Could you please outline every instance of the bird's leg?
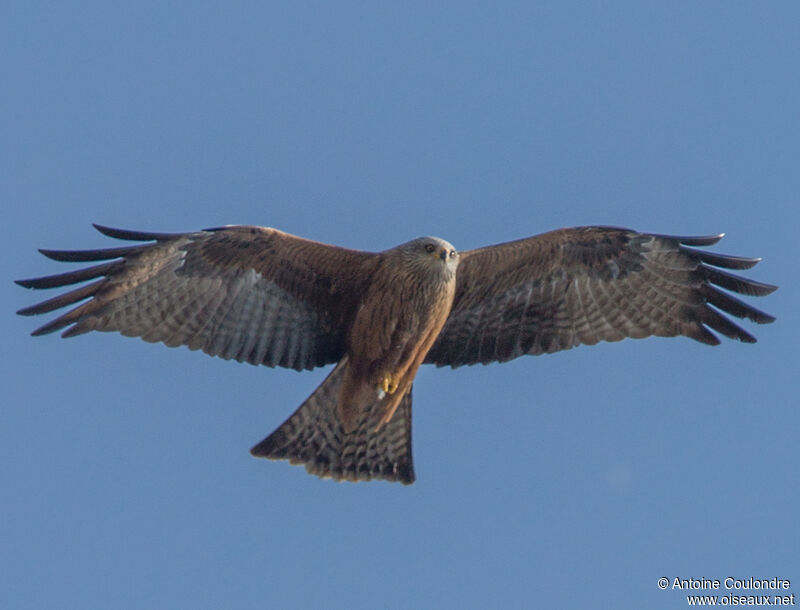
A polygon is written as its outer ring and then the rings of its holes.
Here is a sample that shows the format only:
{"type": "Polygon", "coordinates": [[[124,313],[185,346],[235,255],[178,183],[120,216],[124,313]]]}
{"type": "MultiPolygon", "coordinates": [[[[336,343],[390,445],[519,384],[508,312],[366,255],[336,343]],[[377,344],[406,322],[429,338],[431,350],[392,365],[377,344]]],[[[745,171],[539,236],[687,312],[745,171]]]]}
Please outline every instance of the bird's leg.
{"type": "Polygon", "coordinates": [[[398,380],[390,373],[385,373],[382,377],[379,386],[380,390],[384,392],[384,394],[394,394],[398,387],[398,380]]]}
{"type": "Polygon", "coordinates": [[[383,412],[380,420],[374,430],[376,431],[389,422],[406,394],[410,388],[416,371],[419,366],[419,362],[415,362],[409,367],[405,367],[402,373],[394,375],[386,374],[383,376],[379,393],[381,399],[385,397],[387,394],[391,395],[382,406],[383,412]]]}

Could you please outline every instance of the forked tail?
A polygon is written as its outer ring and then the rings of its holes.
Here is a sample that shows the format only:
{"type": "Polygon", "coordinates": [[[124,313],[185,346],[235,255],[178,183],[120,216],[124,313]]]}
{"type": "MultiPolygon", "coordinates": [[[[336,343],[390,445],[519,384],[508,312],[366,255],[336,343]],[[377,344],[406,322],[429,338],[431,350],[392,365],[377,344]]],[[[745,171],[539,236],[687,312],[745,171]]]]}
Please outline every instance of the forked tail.
{"type": "Polygon", "coordinates": [[[411,390],[402,400],[392,419],[384,425],[379,425],[383,413],[381,402],[376,393],[376,399],[369,409],[363,410],[354,430],[349,433],[344,431],[336,410],[336,402],[340,383],[348,363],[345,356],[312,394],[278,429],[250,450],[252,455],[272,459],[285,459],[294,464],[303,464],[309,473],[338,480],[361,481],[381,479],[409,484],[415,480],[411,448],[411,390]]]}

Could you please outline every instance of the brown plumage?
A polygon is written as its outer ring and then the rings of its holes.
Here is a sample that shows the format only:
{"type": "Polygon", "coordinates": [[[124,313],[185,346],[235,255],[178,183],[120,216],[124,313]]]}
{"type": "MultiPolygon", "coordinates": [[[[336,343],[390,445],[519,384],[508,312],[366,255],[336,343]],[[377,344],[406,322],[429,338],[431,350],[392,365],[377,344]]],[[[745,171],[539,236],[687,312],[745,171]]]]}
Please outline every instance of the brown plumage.
{"type": "Polygon", "coordinates": [[[304,464],[310,473],[341,480],[387,479],[410,483],[415,480],[411,452],[411,390],[416,373],[422,362],[451,366],[509,360],[524,354],[550,353],[583,344],[651,336],[685,336],[712,345],[720,343],[714,332],[749,343],[756,340],[723,314],[767,324],[775,319],[719,289],[760,297],[776,289],[720,269],[748,269],[760,260],[709,253],[695,248],[715,244],[721,237],[669,237],[607,227],[561,229],[522,240],[459,253],[446,241],[426,236],[380,253],[360,252],[314,242],[268,228],[235,226],[183,234],[142,233],[96,226],[103,234],[120,239],[148,243],[103,250],[71,251],[41,250],[49,258],[67,262],[103,262],[81,270],[17,282],[28,288],[51,288],[96,281],[18,312],[23,315],[41,314],[85,301],[33,332],[34,336],[64,329],[65,338],[93,330],[114,331],[171,346],[184,345],[222,358],[301,370],[339,362],[327,378],[284,424],[251,450],[254,455],[304,464]]]}

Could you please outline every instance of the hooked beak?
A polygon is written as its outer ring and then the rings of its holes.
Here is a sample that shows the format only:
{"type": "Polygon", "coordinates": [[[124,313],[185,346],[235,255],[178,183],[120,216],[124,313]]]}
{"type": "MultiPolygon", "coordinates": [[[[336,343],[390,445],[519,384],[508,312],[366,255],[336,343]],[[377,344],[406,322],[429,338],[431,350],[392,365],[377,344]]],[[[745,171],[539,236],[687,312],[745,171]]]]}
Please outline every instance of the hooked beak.
{"type": "Polygon", "coordinates": [[[439,252],[439,257],[444,261],[448,260],[447,259],[448,253],[446,248],[441,248],[439,252]]]}

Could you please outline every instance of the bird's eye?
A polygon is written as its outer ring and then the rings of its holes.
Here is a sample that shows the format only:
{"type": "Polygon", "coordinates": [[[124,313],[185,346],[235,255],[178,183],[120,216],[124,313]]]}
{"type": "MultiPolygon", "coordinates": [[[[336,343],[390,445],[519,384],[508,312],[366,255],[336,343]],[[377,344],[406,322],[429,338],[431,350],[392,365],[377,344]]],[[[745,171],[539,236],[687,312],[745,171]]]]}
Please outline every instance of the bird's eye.
{"type": "Polygon", "coordinates": [[[455,258],[456,256],[456,252],[455,250],[451,250],[449,253],[450,258],[455,258]]]}
{"type": "Polygon", "coordinates": [[[427,253],[433,253],[435,249],[435,245],[429,243],[425,245],[425,249],[427,253]]]}

